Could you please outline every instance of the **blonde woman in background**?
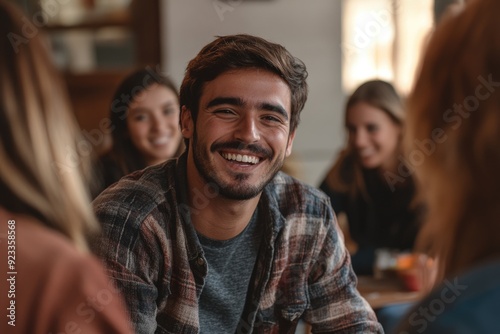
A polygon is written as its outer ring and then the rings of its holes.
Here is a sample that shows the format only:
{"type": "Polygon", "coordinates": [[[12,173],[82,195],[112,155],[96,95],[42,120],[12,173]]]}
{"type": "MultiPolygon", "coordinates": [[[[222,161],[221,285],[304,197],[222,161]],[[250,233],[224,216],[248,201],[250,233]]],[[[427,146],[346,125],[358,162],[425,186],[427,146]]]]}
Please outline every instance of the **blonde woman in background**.
{"type": "MultiPolygon", "coordinates": [[[[397,252],[412,252],[419,227],[419,209],[413,204],[415,189],[412,177],[405,178],[398,176],[399,170],[408,170],[400,159],[402,134],[405,117],[405,111],[401,99],[392,84],[381,80],[370,80],[360,85],[348,99],[345,109],[345,125],[348,136],[347,144],[330,170],[320,187],[330,198],[335,213],[347,218],[347,226],[343,226],[347,246],[350,252],[353,269],[357,275],[373,275],[377,252],[382,248],[397,252]]],[[[405,313],[412,305],[408,303],[390,304],[375,310],[378,319],[386,332],[391,331],[400,321],[405,313]]]]}
{"type": "Polygon", "coordinates": [[[477,0],[468,2],[463,10],[442,20],[428,45],[417,80],[409,101],[408,129],[405,143],[407,156],[424,156],[415,167],[420,197],[427,202],[428,214],[417,244],[424,249],[431,249],[438,259],[438,287],[409,314],[398,333],[500,333],[498,314],[500,307],[500,67],[500,0],[477,0]],[[426,141],[429,154],[425,154],[413,143],[426,141]]]}
{"type": "Polygon", "coordinates": [[[0,287],[0,333],[7,333],[131,333],[129,323],[121,297],[106,277],[102,267],[88,252],[85,235],[97,230],[97,223],[91,210],[86,179],[89,175],[88,162],[84,155],[79,157],[78,164],[74,160],[68,161],[70,155],[77,153],[82,142],[78,136],[79,130],[71,113],[62,83],[51,63],[49,56],[39,34],[28,37],[23,35],[24,24],[28,19],[10,3],[0,0],[0,237],[0,249],[2,256],[0,287]]]}
{"type": "Polygon", "coordinates": [[[348,99],[345,109],[345,126],[348,134],[346,146],[343,150],[319,187],[330,197],[333,209],[337,215],[343,213],[347,218],[348,228],[344,228],[347,246],[351,253],[353,268],[357,275],[372,275],[376,250],[382,248],[398,250],[412,250],[419,226],[418,221],[418,209],[412,205],[415,190],[413,178],[398,177],[398,170],[407,168],[399,158],[401,154],[401,142],[405,113],[401,99],[391,84],[381,80],[372,80],[364,83],[357,88],[348,99]]]}

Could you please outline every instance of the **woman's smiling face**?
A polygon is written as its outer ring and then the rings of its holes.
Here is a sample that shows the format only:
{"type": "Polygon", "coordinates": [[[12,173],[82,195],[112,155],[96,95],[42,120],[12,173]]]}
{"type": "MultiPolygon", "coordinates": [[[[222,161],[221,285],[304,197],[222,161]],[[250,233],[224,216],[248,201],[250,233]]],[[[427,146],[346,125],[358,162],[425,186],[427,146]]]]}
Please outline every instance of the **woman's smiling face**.
{"type": "Polygon", "coordinates": [[[364,102],[358,102],[350,107],[347,111],[346,118],[346,124],[349,134],[349,146],[354,149],[361,164],[364,168],[371,169],[380,168],[384,170],[390,170],[397,164],[397,155],[401,134],[401,127],[383,110],[364,102]]]}
{"type": "Polygon", "coordinates": [[[143,157],[148,165],[156,164],[164,161],[174,156],[177,151],[182,137],[180,132],[179,123],[179,105],[178,98],[174,92],[163,85],[154,84],[137,95],[131,103],[129,107],[127,118],[127,129],[130,140],[143,157]]]}

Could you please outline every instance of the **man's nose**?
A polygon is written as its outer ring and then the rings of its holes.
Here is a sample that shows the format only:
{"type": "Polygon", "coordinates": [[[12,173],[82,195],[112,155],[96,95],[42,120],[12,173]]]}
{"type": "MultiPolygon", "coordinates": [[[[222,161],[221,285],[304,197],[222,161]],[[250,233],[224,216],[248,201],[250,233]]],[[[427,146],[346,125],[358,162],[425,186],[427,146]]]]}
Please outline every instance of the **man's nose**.
{"type": "Polygon", "coordinates": [[[258,124],[258,120],[254,117],[249,115],[242,118],[237,125],[237,129],[235,133],[235,138],[243,142],[249,143],[258,141],[260,138],[260,133],[258,124]]]}

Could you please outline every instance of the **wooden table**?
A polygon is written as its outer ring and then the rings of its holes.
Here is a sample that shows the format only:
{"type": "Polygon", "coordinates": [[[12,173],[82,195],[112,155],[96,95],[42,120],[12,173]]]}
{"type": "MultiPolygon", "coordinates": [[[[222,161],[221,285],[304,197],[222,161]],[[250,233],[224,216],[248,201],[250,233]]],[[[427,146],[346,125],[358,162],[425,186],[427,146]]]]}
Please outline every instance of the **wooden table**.
{"type": "Polygon", "coordinates": [[[360,293],[367,301],[373,309],[376,309],[391,304],[410,302],[419,300],[421,296],[421,292],[408,291],[398,277],[389,277],[377,279],[371,276],[358,276],[358,284],[357,288],[360,293]]]}

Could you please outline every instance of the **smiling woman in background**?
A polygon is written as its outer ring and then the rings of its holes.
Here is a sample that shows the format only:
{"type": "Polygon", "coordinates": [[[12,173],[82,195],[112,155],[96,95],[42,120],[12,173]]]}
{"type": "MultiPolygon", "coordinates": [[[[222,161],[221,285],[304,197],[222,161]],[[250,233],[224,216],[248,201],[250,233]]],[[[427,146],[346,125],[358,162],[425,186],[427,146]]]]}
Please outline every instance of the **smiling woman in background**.
{"type": "Polygon", "coordinates": [[[123,176],[140,169],[163,162],[170,158],[178,156],[183,149],[182,138],[179,126],[179,118],[180,110],[177,90],[172,82],[158,71],[151,68],[146,68],[137,71],[128,76],[117,89],[111,104],[110,116],[113,142],[112,147],[108,153],[101,158],[101,166],[103,181],[101,190],[116,182],[123,176]]]}
{"type": "Polygon", "coordinates": [[[86,235],[97,230],[97,223],[92,212],[86,185],[90,175],[89,164],[85,156],[81,156],[78,164],[68,168],[59,168],[68,165],[68,152],[78,152],[79,130],[71,112],[62,83],[51,62],[40,33],[27,39],[23,34],[26,17],[10,3],[0,0],[0,251],[2,255],[2,273],[0,281],[0,333],[59,333],[63,332],[102,333],[131,333],[127,316],[121,297],[107,278],[101,265],[88,253],[86,235]]]}
{"type": "Polygon", "coordinates": [[[434,149],[415,169],[420,197],[425,200],[428,211],[422,231],[417,244],[424,249],[430,248],[438,258],[438,282],[444,282],[410,313],[401,332],[412,333],[500,333],[500,322],[498,318],[500,306],[500,66],[500,0],[476,0],[467,2],[463,10],[446,17],[436,29],[426,51],[418,78],[409,100],[408,128],[405,138],[405,151],[409,154],[420,149],[414,145],[415,140],[432,142],[434,149]]]}
{"type": "Polygon", "coordinates": [[[414,184],[412,178],[395,178],[399,166],[400,145],[404,115],[402,102],[392,85],[380,80],[367,81],[357,88],[347,101],[345,116],[345,125],[348,132],[348,143],[322,183],[320,187],[330,198],[335,214],[345,213],[348,225],[344,230],[347,246],[351,253],[353,268],[356,274],[372,274],[376,249],[385,248],[400,250],[412,250],[418,229],[416,209],[411,206],[414,195],[414,184]]]}

